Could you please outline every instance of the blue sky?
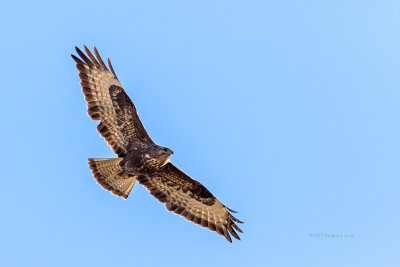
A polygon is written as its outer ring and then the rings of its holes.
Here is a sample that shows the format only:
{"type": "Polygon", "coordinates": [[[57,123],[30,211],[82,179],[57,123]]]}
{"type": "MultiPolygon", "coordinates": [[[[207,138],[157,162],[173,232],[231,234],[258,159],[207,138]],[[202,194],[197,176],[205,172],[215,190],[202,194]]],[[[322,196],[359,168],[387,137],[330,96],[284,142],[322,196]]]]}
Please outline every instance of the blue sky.
{"type": "Polygon", "coordinates": [[[400,139],[400,3],[396,1],[72,1],[6,1],[0,6],[2,95],[0,99],[2,150],[0,157],[3,184],[0,196],[2,215],[0,222],[0,266],[340,266],[400,266],[400,217],[399,213],[400,139]],[[170,213],[140,185],[136,184],[127,202],[111,195],[96,184],[87,166],[87,157],[115,157],[96,131],[97,123],[89,119],[71,53],[82,44],[97,47],[104,58],[110,57],[119,78],[138,109],[140,117],[154,141],[175,151],[171,161],[206,186],[227,206],[240,212],[237,217],[245,222],[241,241],[230,244],[218,235],[170,213]]]}

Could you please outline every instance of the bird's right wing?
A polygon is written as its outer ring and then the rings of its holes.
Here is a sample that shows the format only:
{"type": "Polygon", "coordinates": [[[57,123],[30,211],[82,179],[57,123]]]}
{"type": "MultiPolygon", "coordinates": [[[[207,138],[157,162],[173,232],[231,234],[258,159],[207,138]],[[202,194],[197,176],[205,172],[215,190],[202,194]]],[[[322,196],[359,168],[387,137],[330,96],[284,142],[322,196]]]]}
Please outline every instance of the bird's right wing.
{"type": "Polygon", "coordinates": [[[234,212],[224,205],[215,197],[199,182],[191,178],[176,167],[171,163],[167,163],[160,171],[148,176],[140,176],[136,179],[149,190],[151,194],[161,202],[165,204],[168,210],[180,215],[196,224],[200,225],[225,236],[228,241],[232,242],[230,235],[240,240],[239,236],[234,229],[242,233],[242,232],[235,222],[242,223],[233,216],[229,211],[234,212]]]}
{"type": "Polygon", "coordinates": [[[88,108],[88,113],[92,120],[99,120],[101,121],[97,128],[100,133],[118,156],[123,157],[127,154],[131,145],[136,142],[153,143],[146,131],[140,120],[135,107],[133,103],[123,88],[116,75],[108,58],[108,63],[111,73],[108,69],[101,58],[95,46],[94,51],[96,57],[94,57],[88,48],[84,46],[87,56],[76,46],[76,50],[80,58],[76,57],[75,55],[71,55],[75,61],[78,69],[82,88],[88,108]]]}

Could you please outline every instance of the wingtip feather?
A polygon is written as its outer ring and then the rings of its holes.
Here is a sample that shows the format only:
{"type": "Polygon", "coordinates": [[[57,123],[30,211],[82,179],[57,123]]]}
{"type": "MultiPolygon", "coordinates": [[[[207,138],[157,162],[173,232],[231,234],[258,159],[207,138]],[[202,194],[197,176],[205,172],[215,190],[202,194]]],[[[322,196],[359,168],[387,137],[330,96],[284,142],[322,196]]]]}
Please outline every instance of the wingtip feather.
{"type": "Polygon", "coordinates": [[[115,78],[118,79],[116,74],[115,73],[115,72],[111,63],[110,58],[108,58],[108,64],[111,71],[115,78]]]}
{"type": "Polygon", "coordinates": [[[223,233],[226,239],[231,243],[232,243],[232,240],[226,228],[227,227],[223,227],[223,233]]]}
{"type": "Polygon", "coordinates": [[[97,66],[95,67],[100,67],[100,65],[89,49],[84,45],[83,46],[84,48],[86,53],[89,57],[92,62],[97,66]]]}
{"type": "Polygon", "coordinates": [[[239,213],[238,212],[231,209],[225,206],[225,208],[231,212],[235,213],[239,213]]]}
{"type": "Polygon", "coordinates": [[[231,225],[228,224],[228,228],[227,228],[231,235],[237,239],[238,240],[240,240],[240,238],[236,232],[234,230],[231,225]]]}
{"type": "Polygon", "coordinates": [[[93,46],[93,49],[96,57],[99,62],[102,66],[104,68],[108,70],[107,66],[106,66],[101,57],[96,47],[97,46],[93,46]]]}
{"type": "Polygon", "coordinates": [[[76,51],[83,61],[85,61],[87,65],[92,66],[95,64],[92,62],[91,61],[79,48],[75,46],[76,51]]]}

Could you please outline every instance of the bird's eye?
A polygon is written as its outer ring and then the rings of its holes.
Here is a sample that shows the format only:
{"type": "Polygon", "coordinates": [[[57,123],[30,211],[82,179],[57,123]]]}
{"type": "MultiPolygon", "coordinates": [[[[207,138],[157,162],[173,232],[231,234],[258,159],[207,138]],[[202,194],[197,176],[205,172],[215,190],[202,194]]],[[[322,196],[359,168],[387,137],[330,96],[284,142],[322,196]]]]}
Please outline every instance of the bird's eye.
{"type": "Polygon", "coordinates": [[[167,148],[163,148],[163,151],[167,152],[169,150],[167,148]]]}

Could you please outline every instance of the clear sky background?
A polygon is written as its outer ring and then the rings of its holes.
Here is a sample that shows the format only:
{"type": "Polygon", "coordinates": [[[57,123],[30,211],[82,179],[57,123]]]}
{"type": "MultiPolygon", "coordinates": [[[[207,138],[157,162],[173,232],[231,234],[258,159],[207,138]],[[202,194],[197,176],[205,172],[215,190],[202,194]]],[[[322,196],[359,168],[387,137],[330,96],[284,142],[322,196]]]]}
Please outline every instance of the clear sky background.
{"type": "Polygon", "coordinates": [[[1,96],[0,101],[2,151],[0,155],[1,169],[0,266],[6,266],[364,266],[400,266],[400,181],[400,1],[74,1],[2,1],[0,5],[1,96]],[[70,57],[75,45],[91,47],[95,44],[104,58],[110,57],[119,78],[138,109],[140,117],[153,140],[174,150],[171,161],[203,184],[227,206],[240,212],[237,217],[244,221],[242,239],[231,244],[222,237],[170,213],[139,184],[135,185],[129,199],[125,201],[100,188],[93,179],[87,165],[88,157],[115,157],[96,130],[97,123],[89,119],[74,62],[70,57]]]}

